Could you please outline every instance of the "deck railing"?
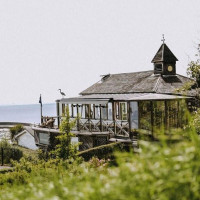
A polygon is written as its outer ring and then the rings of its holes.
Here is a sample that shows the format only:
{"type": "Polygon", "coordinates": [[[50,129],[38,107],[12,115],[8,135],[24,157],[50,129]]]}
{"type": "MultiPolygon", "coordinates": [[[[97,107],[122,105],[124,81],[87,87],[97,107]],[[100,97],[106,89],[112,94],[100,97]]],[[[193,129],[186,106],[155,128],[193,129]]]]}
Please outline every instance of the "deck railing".
{"type": "MultiPolygon", "coordinates": [[[[104,120],[86,119],[79,119],[76,121],[76,125],[73,130],[78,131],[82,131],[82,132],[86,131],[91,132],[108,132],[113,135],[116,136],[120,136],[129,137],[129,125],[128,121],[116,120],[104,120]]],[[[74,119],[73,117],[72,119],[74,119]]]]}
{"type": "MultiPolygon", "coordinates": [[[[74,128],[72,129],[73,131],[88,132],[108,132],[114,136],[118,136],[129,137],[129,125],[128,121],[124,120],[109,120],[91,119],[82,119],[82,118],[76,120],[76,124],[74,128]]],[[[58,128],[58,125],[55,123],[51,123],[46,127],[53,128],[58,128]]],[[[58,121],[58,118],[60,122],[62,121],[62,117],[50,117],[50,119],[54,119],[58,121]]],[[[44,118],[44,123],[47,118],[44,117],[42,117],[44,118]]],[[[77,119],[75,118],[71,118],[71,120],[77,119]]]]}

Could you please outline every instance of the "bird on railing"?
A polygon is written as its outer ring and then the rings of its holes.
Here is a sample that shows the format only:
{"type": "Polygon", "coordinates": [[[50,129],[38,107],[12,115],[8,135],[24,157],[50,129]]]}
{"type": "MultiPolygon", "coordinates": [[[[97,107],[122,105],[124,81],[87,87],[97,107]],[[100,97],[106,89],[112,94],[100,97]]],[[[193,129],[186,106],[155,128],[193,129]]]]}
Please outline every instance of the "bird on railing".
{"type": "Polygon", "coordinates": [[[61,91],[61,89],[57,89],[59,90],[61,95],[62,95],[62,97],[66,96],[64,92],[61,91]]]}

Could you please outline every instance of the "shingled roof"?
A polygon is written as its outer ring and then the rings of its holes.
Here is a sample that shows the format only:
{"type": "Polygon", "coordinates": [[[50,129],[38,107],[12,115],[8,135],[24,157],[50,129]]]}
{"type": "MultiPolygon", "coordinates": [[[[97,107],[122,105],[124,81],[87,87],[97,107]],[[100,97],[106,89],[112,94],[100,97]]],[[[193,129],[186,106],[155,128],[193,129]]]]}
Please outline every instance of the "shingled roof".
{"type": "Polygon", "coordinates": [[[168,47],[165,43],[163,43],[157,52],[152,61],[152,63],[161,62],[173,62],[178,61],[178,60],[168,47]]]}
{"type": "Polygon", "coordinates": [[[81,95],[100,94],[111,94],[144,93],[153,93],[170,94],[174,94],[176,89],[177,89],[183,86],[187,82],[192,80],[188,78],[181,75],[169,76],[155,75],[153,70],[150,71],[137,72],[131,73],[111,74],[107,76],[101,80],[80,93],[81,95]]]}

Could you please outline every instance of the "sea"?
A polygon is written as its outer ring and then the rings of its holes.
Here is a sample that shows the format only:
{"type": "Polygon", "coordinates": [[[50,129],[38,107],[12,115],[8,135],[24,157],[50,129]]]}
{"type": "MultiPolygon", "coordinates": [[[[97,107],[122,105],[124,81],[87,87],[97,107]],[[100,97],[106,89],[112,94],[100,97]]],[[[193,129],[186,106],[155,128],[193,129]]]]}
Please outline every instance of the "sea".
{"type": "MultiPolygon", "coordinates": [[[[40,122],[40,118],[41,114],[40,104],[30,104],[28,105],[10,105],[0,106],[0,122],[17,122],[26,123],[39,124],[40,122]]],[[[43,116],[56,116],[56,103],[51,103],[47,104],[43,104],[42,109],[43,116]]]]}

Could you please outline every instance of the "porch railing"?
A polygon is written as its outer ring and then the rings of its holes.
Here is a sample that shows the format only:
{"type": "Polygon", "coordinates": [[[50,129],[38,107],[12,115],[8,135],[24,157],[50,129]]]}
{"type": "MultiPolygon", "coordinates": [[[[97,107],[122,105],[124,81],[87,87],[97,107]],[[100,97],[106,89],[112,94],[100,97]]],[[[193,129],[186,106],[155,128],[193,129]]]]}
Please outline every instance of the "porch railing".
{"type": "MultiPolygon", "coordinates": [[[[74,128],[73,129],[74,131],[87,132],[108,132],[114,136],[118,136],[129,137],[129,125],[128,121],[122,120],[109,120],[91,119],[78,119],[77,121],[76,119],[76,124],[74,128]]],[[[51,123],[53,124],[49,124],[47,127],[52,128],[58,128],[58,127],[57,123],[51,123]]],[[[59,118],[60,123],[62,121],[62,117],[50,117],[50,119],[53,119],[57,122],[59,118]]],[[[43,117],[43,122],[47,121],[47,118],[49,117],[43,117]]],[[[71,120],[74,120],[76,118],[71,118],[71,120]]],[[[44,126],[45,128],[47,126],[45,124],[44,126]]]]}
{"type": "Polygon", "coordinates": [[[79,131],[98,132],[108,132],[114,136],[120,136],[129,137],[129,125],[128,121],[114,120],[103,120],[85,119],[79,119],[78,121],[77,119],[76,125],[73,130],[79,131]]]}

